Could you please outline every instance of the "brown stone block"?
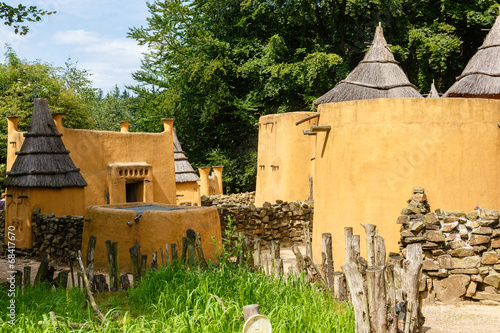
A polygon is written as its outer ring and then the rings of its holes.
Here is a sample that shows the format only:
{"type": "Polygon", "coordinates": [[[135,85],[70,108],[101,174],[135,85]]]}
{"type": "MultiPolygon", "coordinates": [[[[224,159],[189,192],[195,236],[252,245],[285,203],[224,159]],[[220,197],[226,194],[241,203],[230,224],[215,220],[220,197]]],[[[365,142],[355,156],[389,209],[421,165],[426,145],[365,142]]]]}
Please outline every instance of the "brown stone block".
{"type": "Polygon", "coordinates": [[[500,294],[491,294],[483,292],[476,292],[474,299],[483,300],[489,300],[496,301],[500,301],[500,294]]]}
{"type": "Polygon", "coordinates": [[[453,304],[457,303],[462,300],[462,296],[465,295],[468,286],[470,282],[470,276],[466,275],[453,275],[441,280],[434,281],[434,291],[435,289],[437,299],[445,303],[449,304],[453,304]]]}
{"type": "Polygon", "coordinates": [[[439,265],[436,261],[427,259],[423,261],[422,271],[436,271],[440,269],[439,265]]]}
{"type": "Polygon", "coordinates": [[[459,239],[448,243],[451,249],[457,249],[466,246],[466,244],[463,240],[459,239]]]}
{"type": "Polygon", "coordinates": [[[439,218],[435,212],[432,212],[425,214],[422,219],[424,223],[429,224],[440,224],[439,218]]]}
{"type": "Polygon", "coordinates": [[[488,227],[494,227],[498,225],[498,220],[478,220],[479,226],[488,227]]]}
{"type": "Polygon", "coordinates": [[[471,281],[467,289],[466,295],[464,296],[468,297],[472,297],[476,294],[477,284],[476,282],[472,281],[471,281]]]}
{"type": "Polygon", "coordinates": [[[458,219],[459,221],[458,217],[454,216],[445,216],[443,219],[443,221],[445,224],[454,223],[456,222],[458,225],[458,219]]]}
{"type": "Polygon", "coordinates": [[[427,231],[424,235],[425,239],[428,241],[436,243],[440,243],[445,242],[445,238],[442,232],[441,231],[437,231],[429,230],[431,231],[427,231]]]}
{"type": "Polygon", "coordinates": [[[491,271],[489,275],[484,278],[483,281],[484,283],[489,285],[495,288],[496,289],[500,289],[500,274],[493,271],[491,271]]]}
{"type": "Polygon", "coordinates": [[[407,244],[412,243],[421,242],[425,241],[425,238],[423,237],[407,237],[403,239],[402,238],[402,242],[407,244]]]}
{"type": "Polygon", "coordinates": [[[475,211],[472,211],[466,214],[466,217],[467,219],[472,221],[476,220],[479,216],[479,212],[477,210],[473,210],[475,211]]]}
{"type": "Polygon", "coordinates": [[[482,264],[489,265],[493,265],[498,263],[500,259],[500,256],[494,251],[490,251],[486,252],[483,252],[482,259],[482,264]]]}
{"type": "Polygon", "coordinates": [[[489,227],[479,227],[474,229],[470,232],[473,234],[484,235],[491,235],[493,231],[493,229],[489,227]]]}
{"type": "Polygon", "coordinates": [[[441,278],[446,277],[449,275],[448,271],[445,269],[441,269],[437,271],[428,271],[428,275],[431,277],[437,277],[441,278]]]}
{"type": "Polygon", "coordinates": [[[482,219],[498,219],[500,215],[499,211],[495,209],[480,208],[479,211],[479,217],[482,219]]]}
{"type": "Polygon", "coordinates": [[[476,268],[470,268],[466,269],[463,268],[459,269],[454,269],[448,272],[451,274],[455,274],[454,275],[460,274],[473,275],[478,273],[478,269],[476,268]]]}
{"type": "Polygon", "coordinates": [[[453,268],[452,257],[449,255],[442,255],[436,258],[440,267],[446,269],[451,269],[453,268]]]}
{"type": "Polygon", "coordinates": [[[491,242],[491,247],[494,248],[500,248],[500,238],[494,238],[496,239],[492,239],[491,242]]]}
{"type": "Polygon", "coordinates": [[[471,235],[471,237],[469,243],[471,245],[476,245],[485,244],[489,243],[490,239],[490,237],[482,235],[471,235]]]}
{"type": "Polygon", "coordinates": [[[471,256],[473,257],[456,258],[452,258],[452,268],[456,269],[461,268],[475,268],[479,267],[481,260],[482,259],[478,256],[471,256]]]}
{"type": "Polygon", "coordinates": [[[443,225],[441,230],[444,232],[450,232],[455,229],[458,225],[459,224],[458,221],[456,222],[450,223],[446,223],[443,225]]]}
{"type": "Polygon", "coordinates": [[[472,248],[456,248],[458,249],[454,249],[448,252],[451,256],[456,257],[465,257],[474,256],[474,252],[472,248]]]}

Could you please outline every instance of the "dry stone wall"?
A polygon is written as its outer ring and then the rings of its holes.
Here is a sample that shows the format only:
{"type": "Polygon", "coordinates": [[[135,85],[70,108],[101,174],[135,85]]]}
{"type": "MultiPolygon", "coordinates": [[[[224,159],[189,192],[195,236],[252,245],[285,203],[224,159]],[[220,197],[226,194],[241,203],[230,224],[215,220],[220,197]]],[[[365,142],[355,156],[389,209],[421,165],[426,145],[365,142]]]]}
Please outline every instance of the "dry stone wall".
{"type": "Polygon", "coordinates": [[[258,237],[266,243],[272,240],[280,240],[285,242],[298,243],[304,243],[304,227],[308,226],[312,235],[314,204],[312,201],[302,201],[289,202],[277,200],[275,204],[265,202],[262,207],[257,207],[253,204],[255,192],[225,196],[220,195],[207,197],[202,197],[202,205],[213,205],[217,207],[220,217],[223,236],[225,236],[229,220],[231,220],[236,229],[232,237],[236,239],[237,233],[242,232],[247,236],[251,238],[258,237]]]}
{"type": "Polygon", "coordinates": [[[73,216],[69,215],[57,217],[52,213],[40,213],[40,209],[36,208],[33,213],[32,218],[32,225],[34,240],[33,249],[30,254],[39,257],[41,253],[48,253],[50,259],[66,262],[70,254],[76,257],[76,252],[81,249],[84,217],[80,216],[73,216]]]}
{"type": "Polygon", "coordinates": [[[500,214],[498,210],[477,207],[471,212],[456,211],[430,210],[426,194],[422,188],[414,188],[413,194],[408,202],[408,206],[403,209],[397,221],[401,226],[400,248],[404,255],[407,244],[419,242],[422,246],[425,255],[423,266],[421,289],[427,302],[431,303],[437,300],[446,303],[456,303],[463,300],[473,300],[489,304],[500,304],[500,229],[499,218],[500,214]]]}

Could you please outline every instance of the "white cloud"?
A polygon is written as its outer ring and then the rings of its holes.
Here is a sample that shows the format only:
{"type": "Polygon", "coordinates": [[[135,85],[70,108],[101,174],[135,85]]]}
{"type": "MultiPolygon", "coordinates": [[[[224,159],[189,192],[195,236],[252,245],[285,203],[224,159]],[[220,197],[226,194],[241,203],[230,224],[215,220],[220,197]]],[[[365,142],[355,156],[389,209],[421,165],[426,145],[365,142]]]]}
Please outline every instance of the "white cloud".
{"type": "Polygon", "coordinates": [[[58,31],[53,35],[51,39],[54,44],[65,45],[80,45],[85,44],[100,43],[102,39],[98,33],[86,31],[81,29],[79,30],[74,30],[58,31]]]}

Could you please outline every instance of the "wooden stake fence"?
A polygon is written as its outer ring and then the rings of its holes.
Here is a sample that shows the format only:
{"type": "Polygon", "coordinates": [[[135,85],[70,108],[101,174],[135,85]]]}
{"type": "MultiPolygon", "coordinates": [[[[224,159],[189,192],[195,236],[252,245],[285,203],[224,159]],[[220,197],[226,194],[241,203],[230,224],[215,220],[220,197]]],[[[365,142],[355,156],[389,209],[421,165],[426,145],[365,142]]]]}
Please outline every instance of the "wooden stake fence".
{"type": "Polygon", "coordinates": [[[419,294],[419,287],[422,265],[422,250],[420,242],[407,246],[407,259],[403,261],[401,256],[391,253],[387,263],[386,258],[385,242],[383,238],[377,235],[376,226],[371,224],[362,224],[366,232],[367,260],[359,256],[359,236],[354,235],[350,227],[345,228],[346,262],[342,267],[348,284],[355,315],[356,333],[421,333],[424,320],[421,311],[421,300],[419,294]]]}

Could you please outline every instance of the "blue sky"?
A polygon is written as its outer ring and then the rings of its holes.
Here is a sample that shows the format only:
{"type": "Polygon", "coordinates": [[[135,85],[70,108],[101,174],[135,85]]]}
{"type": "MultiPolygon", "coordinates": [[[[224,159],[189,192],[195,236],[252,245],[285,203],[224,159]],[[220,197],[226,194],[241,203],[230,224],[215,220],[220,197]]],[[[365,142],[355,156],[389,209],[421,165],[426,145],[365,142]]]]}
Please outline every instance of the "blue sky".
{"type": "MultiPolygon", "coordinates": [[[[26,0],[22,1],[4,1],[10,5],[17,6],[20,2],[25,5],[34,5],[50,11],[58,12],[50,16],[45,16],[41,22],[29,23],[30,31],[26,36],[15,35],[13,28],[0,24],[0,42],[2,46],[6,43],[11,45],[19,57],[31,61],[38,59],[58,67],[63,67],[69,57],[74,62],[78,62],[77,68],[89,70],[92,74],[91,78],[96,88],[100,88],[105,92],[109,91],[116,83],[122,91],[125,84],[136,84],[131,76],[132,72],[140,68],[141,53],[146,52],[146,47],[138,46],[135,40],[127,38],[127,33],[130,27],[146,26],[147,13],[146,0],[44,0],[37,1],[26,0]]],[[[3,51],[0,60],[4,62],[3,51]]]]}

